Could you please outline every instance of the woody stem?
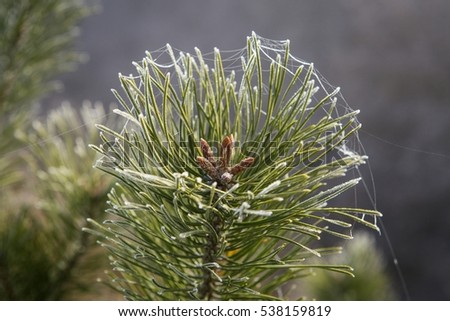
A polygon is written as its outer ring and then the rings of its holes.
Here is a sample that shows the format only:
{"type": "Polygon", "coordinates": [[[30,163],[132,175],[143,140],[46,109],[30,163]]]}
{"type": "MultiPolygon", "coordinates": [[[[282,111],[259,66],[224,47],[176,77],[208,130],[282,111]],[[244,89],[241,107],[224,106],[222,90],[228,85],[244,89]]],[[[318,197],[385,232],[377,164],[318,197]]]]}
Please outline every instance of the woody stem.
{"type": "MultiPolygon", "coordinates": [[[[218,253],[220,249],[220,236],[222,233],[224,225],[224,221],[218,214],[213,212],[212,216],[210,221],[214,229],[214,233],[210,233],[208,237],[202,261],[204,265],[217,261],[218,253]]],[[[213,298],[214,291],[215,285],[214,276],[210,268],[203,268],[203,282],[199,288],[199,292],[200,298],[210,300],[213,298]]]]}

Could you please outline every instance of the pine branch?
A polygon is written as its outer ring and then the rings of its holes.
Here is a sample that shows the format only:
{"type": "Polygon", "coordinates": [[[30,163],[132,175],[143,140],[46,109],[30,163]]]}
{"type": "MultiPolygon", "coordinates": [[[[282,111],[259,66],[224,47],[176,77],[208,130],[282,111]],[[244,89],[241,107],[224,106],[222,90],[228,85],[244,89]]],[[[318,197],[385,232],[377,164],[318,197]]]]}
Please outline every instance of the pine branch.
{"type": "Polygon", "coordinates": [[[140,62],[134,64],[139,76],[119,77],[125,96],[113,91],[124,110],[115,111],[128,123],[120,133],[100,124],[102,144],[92,147],[103,156],[96,166],[119,180],[109,196],[109,219],[102,224],[91,220],[94,228],[88,231],[101,237],[100,243],[112,253],[113,285],[130,300],[156,300],[203,299],[209,300],[286,299],[279,289],[315,269],[352,274],[351,267],[344,265],[319,264],[311,259],[336,251],[336,247],[324,248],[320,242],[322,236],[350,239],[354,221],[376,229],[376,224],[366,220],[382,215],[376,211],[329,206],[330,201],[357,185],[359,178],[344,180],[347,172],[365,163],[365,156],[350,152],[346,143],[360,129],[355,110],[338,108],[339,89],[325,91],[312,65],[301,63],[290,55],[288,41],[273,49],[254,33],[248,40],[246,56],[241,57],[241,69],[225,67],[220,51],[216,49],[212,58],[214,69],[208,66],[205,58],[198,49],[195,55],[180,53],[177,57],[169,45],[166,52],[171,63],[160,64],[150,53],[140,62]]]}
{"type": "Polygon", "coordinates": [[[88,6],[86,1],[28,0],[20,1],[6,0],[1,2],[0,9],[0,31],[2,35],[0,42],[0,75],[0,113],[12,112],[15,106],[22,106],[37,98],[41,97],[49,88],[49,80],[59,73],[71,70],[83,59],[81,54],[74,51],[72,46],[77,33],[74,27],[78,21],[91,13],[94,8],[92,5],[88,6]]]}
{"type": "MultiPolygon", "coordinates": [[[[18,130],[16,135],[30,147],[22,154],[29,167],[30,173],[27,177],[27,196],[32,198],[29,202],[26,211],[20,215],[0,215],[0,284],[3,279],[4,287],[0,286],[0,297],[5,299],[24,300],[55,300],[66,299],[69,295],[91,289],[95,282],[86,275],[80,279],[80,271],[88,269],[91,273],[103,269],[98,258],[94,261],[87,258],[95,252],[95,239],[90,235],[81,231],[86,225],[86,217],[100,219],[104,216],[107,194],[113,184],[112,179],[91,168],[97,154],[88,148],[88,143],[98,141],[96,129],[92,122],[102,120],[112,127],[121,123],[114,115],[108,115],[101,104],[92,105],[86,102],[80,109],[66,104],[53,111],[43,120],[35,120],[31,129],[18,130]]],[[[13,212],[14,208],[6,208],[4,213],[13,212]]]]}
{"type": "Polygon", "coordinates": [[[14,136],[14,132],[19,128],[28,127],[33,114],[31,107],[48,92],[55,89],[59,86],[52,78],[64,72],[73,70],[77,64],[84,60],[83,54],[75,51],[72,45],[78,34],[76,25],[80,20],[95,11],[94,1],[86,0],[2,0],[0,4],[0,135],[2,139],[0,143],[0,185],[6,186],[19,181],[21,177],[18,168],[17,155],[20,150],[21,144],[14,136]]]}

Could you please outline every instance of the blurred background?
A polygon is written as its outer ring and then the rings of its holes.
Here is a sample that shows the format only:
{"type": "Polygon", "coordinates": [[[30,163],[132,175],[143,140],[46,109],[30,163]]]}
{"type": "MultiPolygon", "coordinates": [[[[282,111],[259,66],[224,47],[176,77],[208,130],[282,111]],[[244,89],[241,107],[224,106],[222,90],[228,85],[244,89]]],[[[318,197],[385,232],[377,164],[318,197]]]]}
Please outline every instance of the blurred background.
{"type": "MultiPolygon", "coordinates": [[[[46,111],[58,107],[64,100],[79,106],[84,100],[99,101],[106,105],[116,100],[109,89],[120,87],[117,76],[118,72],[125,74],[135,72],[131,62],[139,60],[145,55],[145,50],[155,50],[169,43],[175,48],[192,53],[196,46],[206,53],[216,47],[222,50],[243,48],[249,35],[254,31],[263,37],[278,40],[291,39],[291,54],[306,61],[311,61],[331,85],[340,86],[347,103],[353,108],[362,110],[359,118],[363,125],[359,136],[368,154],[376,188],[376,202],[378,209],[384,214],[383,221],[385,228],[381,236],[375,235],[376,247],[382,250],[391,285],[398,299],[429,300],[450,300],[450,154],[450,2],[446,0],[377,0],[364,2],[353,0],[320,1],[216,0],[205,1],[195,0],[187,1],[137,0],[129,1],[109,0],[100,2],[102,10],[80,22],[81,36],[76,39],[76,49],[88,54],[89,60],[72,73],[67,73],[59,77],[64,89],[51,94],[40,102],[46,111]],[[390,239],[395,257],[386,240],[386,234],[390,239]],[[400,278],[404,278],[408,293],[403,288],[400,278]],[[398,260],[401,276],[393,263],[398,260]]],[[[358,204],[370,208],[372,204],[358,204]]]]}

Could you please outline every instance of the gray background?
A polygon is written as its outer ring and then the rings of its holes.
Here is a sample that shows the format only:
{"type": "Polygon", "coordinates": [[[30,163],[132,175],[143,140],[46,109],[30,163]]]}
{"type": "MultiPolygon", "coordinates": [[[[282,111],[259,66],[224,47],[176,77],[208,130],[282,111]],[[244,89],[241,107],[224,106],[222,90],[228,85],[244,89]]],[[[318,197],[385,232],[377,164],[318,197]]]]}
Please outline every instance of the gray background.
{"type": "MultiPolygon", "coordinates": [[[[378,209],[384,213],[383,221],[397,256],[412,299],[419,300],[450,300],[450,143],[448,138],[450,131],[450,0],[378,0],[368,1],[346,0],[320,1],[216,0],[202,1],[198,0],[184,1],[104,0],[101,13],[84,20],[80,27],[82,34],[77,44],[77,48],[88,53],[91,59],[76,71],[63,77],[64,91],[53,95],[44,101],[46,107],[56,107],[62,99],[78,104],[87,99],[108,104],[115,100],[109,89],[119,87],[117,72],[127,74],[134,71],[130,61],[141,60],[146,50],[155,50],[169,43],[175,48],[191,52],[195,46],[208,53],[215,47],[222,49],[239,49],[245,46],[246,37],[253,31],[266,38],[291,40],[291,53],[307,61],[312,61],[332,85],[340,86],[349,106],[361,110],[360,119],[364,126],[360,136],[369,156],[376,185],[378,209]]],[[[380,245],[385,251],[399,295],[404,298],[385,238],[381,235],[378,239],[380,245]]]]}

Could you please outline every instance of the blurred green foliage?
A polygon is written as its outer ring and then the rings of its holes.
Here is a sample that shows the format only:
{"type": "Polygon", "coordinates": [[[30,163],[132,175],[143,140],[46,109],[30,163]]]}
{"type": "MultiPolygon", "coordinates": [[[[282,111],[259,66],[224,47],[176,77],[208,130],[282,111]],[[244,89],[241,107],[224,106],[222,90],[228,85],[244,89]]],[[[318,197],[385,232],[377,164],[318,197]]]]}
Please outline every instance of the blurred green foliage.
{"type": "Polygon", "coordinates": [[[319,270],[315,271],[310,277],[297,284],[297,289],[306,299],[312,299],[329,301],[338,300],[394,300],[398,298],[386,269],[386,261],[381,250],[377,247],[375,235],[360,231],[354,236],[354,240],[347,242],[343,245],[344,250],[341,254],[326,258],[330,264],[340,264],[345,263],[351,265],[354,270],[354,277],[349,276],[336,273],[325,273],[319,270]]]}
{"type": "MultiPolygon", "coordinates": [[[[86,102],[79,111],[67,104],[49,113],[43,121],[34,120],[31,130],[18,130],[17,136],[27,144],[27,150],[21,154],[28,165],[26,185],[21,188],[24,199],[22,206],[9,208],[10,213],[2,213],[0,229],[1,244],[0,249],[0,298],[11,300],[54,300],[63,299],[70,293],[89,288],[95,279],[95,272],[102,267],[102,256],[95,255],[101,252],[96,246],[93,251],[89,251],[95,241],[90,235],[81,231],[88,217],[102,219],[108,194],[113,180],[93,168],[96,158],[96,153],[88,148],[88,144],[94,142],[96,131],[94,123],[98,121],[107,122],[112,126],[120,123],[111,115],[107,116],[102,105],[98,104],[94,106],[86,102]]],[[[11,199],[17,196],[10,192],[11,199]]]]}
{"type": "Polygon", "coordinates": [[[19,1],[13,0],[2,0],[0,6],[0,105],[0,111],[4,113],[10,111],[15,111],[22,106],[28,104],[56,85],[51,79],[62,72],[73,70],[83,58],[82,54],[73,50],[73,43],[78,34],[76,24],[83,18],[92,12],[92,6],[87,6],[86,0],[23,0],[19,1]]]}
{"type": "Polygon", "coordinates": [[[78,34],[77,24],[80,20],[93,12],[96,7],[92,1],[89,5],[86,0],[1,0],[0,5],[0,138],[0,182],[1,187],[17,181],[19,176],[15,167],[17,151],[21,144],[14,137],[14,129],[26,127],[36,111],[31,109],[45,93],[58,87],[58,83],[53,80],[56,75],[74,69],[78,63],[84,60],[85,56],[73,49],[74,41],[78,34]]]}
{"type": "MultiPolygon", "coordinates": [[[[87,272],[95,269],[82,270],[92,259],[99,260],[87,250],[94,240],[80,230],[87,217],[99,217],[102,213],[111,181],[92,169],[96,154],[87,148],[88,144],[96,141],[94,121],[105,121],[107,116],[102,105],[92,106],[87,103],[78,111],[73,107],[66,105],[50,113],[46,119],[36,120],[38,102],[48,91],[58,88],[53,78],[62,72],[73,70],[85,56],[74,50],[73,45],[78,33],[76,25],[81,19],[95,10],[94,2],[71,0],[5,0],[0,3],[0,179],[2,205],[0,209],[0,300],[54,300],[63,298],[75,290],[87,288],[92,279],[87,272]]],[[[98,260],[95,266],[100,266],[98,260]]]]}

